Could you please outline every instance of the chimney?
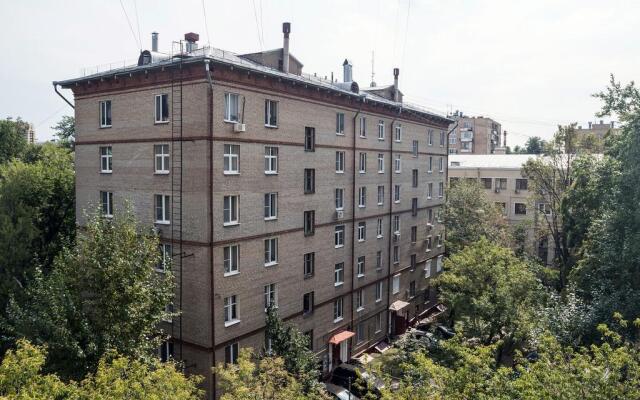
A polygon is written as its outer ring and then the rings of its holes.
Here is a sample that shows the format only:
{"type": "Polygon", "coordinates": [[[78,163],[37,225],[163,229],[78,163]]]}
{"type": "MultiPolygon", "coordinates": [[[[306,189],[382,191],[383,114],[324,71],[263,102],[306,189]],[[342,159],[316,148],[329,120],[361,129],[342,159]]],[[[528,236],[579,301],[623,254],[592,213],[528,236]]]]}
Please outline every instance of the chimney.
{"type": "Polygon", "coordinates": [[[291,29],[291,24],[288,22],[284,22],[282,27],[284,36],[283,41],[283,49],[282,53],[283,59],[282,68],[283,72],[288,73],[289,71],[289,36],[291,29]]]}
{"type": "Polygon", "coordinates": [[[399,100],[398,78],[399,74],[399,68],[395,68],[393,69],[394,81],[394,101],[398,102],[399,100]]]}
{"type": "Polygon", "coordinates": [[[196,50],[197,50],[197,42],[199,39],[199,35],[196,33],[191,32],[185,34],[184,37],[187,43],[186,44],[186,52],[190,53],[196,50]]]}
{"type": "Polygon", "coordinates": [[[152,32],[151,37],[152,35],[152,51],[154,52],[158,52],[158,38],[159,34],[156,32],[152,32]]]}
{"type": "Polygon", "coordinates": [[[507,132],[508,131],[504,130],[503,135],[503,147],[506,147],[507,145],[507,132]]]}
{"type": "Polygon", "coordinates": [[[353,67],[351,62],[347,59],[345,59],[343,63],[343,82],[352,82],[353,80],[352,73],[352,69],[353,67]]]}

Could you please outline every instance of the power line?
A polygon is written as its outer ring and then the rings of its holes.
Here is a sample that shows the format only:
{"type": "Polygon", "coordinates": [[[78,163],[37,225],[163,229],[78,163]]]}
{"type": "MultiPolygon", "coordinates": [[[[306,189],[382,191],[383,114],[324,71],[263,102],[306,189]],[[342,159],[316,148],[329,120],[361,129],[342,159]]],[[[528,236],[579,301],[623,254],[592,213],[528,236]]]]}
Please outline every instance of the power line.
{"type": "Polygon", "coordinates": [[[207,35],[207,42],[210,47],[210,38],[207,20],[207,16],[205,6],[205,0],[202,0],[203,17],[204,17],[205,28],[207,35]]]}
{"type": "Polygon", "coordinates": [[[124,13],[132,35],[134,39],[134,42],[136,42],[136,46],[141,50],[142,50],[142,48],[141,44],[137,39],[133,28],[130,20],[127,13],[125,8],[124,7],[122,0],[120,0],[120,4],[124,13]]]}
{"type": "Polygon", "coordinates": [[[260,30],[258,21],[258,17],[256,7],[255,0],[252,0],[252,2],[254,13],[255,20],[256,26],[256,33],[257,31],[259,45],[261,50],[263,50],[263,45],[260,33],[260,30]]]}
{"type": "Polygon", "coordinates": [[[137,6],[137,0],[134,0],[134,8],[135,12],[136,20],[138,31],[138,44],[139,42],[141,49],[142,47],[141,42],[140,26],[138,13],[137,6]]]}
{"type": "Polygon", "coordinates": [[[407,40],[409,21],[410,12],[411,0],[408,0],[407,13],[405,24],[405,31],[403,47],[402,58],[402,68],[405,69],[405,57],[407,40]]]}
{"type": "Polygon", "coordinates": [[[262,0],[259,0],[260,18],[260,25],[261,41],[264,46],[264,30],[263,17],[263,13],[262,0]]]}

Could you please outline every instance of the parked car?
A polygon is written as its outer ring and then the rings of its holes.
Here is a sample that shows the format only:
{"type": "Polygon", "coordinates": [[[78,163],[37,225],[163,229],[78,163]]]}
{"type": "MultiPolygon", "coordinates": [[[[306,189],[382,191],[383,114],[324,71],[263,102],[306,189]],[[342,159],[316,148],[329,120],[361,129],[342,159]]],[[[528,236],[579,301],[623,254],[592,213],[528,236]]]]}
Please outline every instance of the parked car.
{"type": "Polygon", "coordinates": [[[454,337],[455,336],[455,332],[449,328],[443,325],[437,325],[436,327],[436,331],[445,339],[449,339],[454,337]]]}
{"type": "Polygon", "coordinates": [[[340,386],[330,383],[324,383],[325,389],[331,396],[333,398],[337,400],[361,400],[356,395],[350,392],[346,389],[340,386]]]}
{"type": "Polygon", "coordinates": [[[372,393],[377,396],[381,396],[380,389],[384,387],[383,382],[370,375],[367,371],[353,364],[343,363],[334,369],[330,381],[332,383],[345,388],[350,388],[350,391],[359,397],[363,397],[368,393],[372,393]],[[355,384],[358,378],[358,374],[362,377],[362,381],[365,383],[366,387],[362,388],[357,384],[355,384]]]}

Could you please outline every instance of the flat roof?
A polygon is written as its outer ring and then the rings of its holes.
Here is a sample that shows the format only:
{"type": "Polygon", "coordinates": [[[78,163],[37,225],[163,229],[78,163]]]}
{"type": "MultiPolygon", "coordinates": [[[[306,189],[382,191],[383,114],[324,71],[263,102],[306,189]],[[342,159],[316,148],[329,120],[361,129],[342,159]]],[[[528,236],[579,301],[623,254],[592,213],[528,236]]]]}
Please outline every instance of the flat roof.
{"type": "Polygon", "coordinates": [[[450,154],[448,158],[449,160],[449,169],[521,169],[522,165],[528,161],[529,159],[541,157],[541,155],[531,154],[494,154],[472,155],[450,154]]]}

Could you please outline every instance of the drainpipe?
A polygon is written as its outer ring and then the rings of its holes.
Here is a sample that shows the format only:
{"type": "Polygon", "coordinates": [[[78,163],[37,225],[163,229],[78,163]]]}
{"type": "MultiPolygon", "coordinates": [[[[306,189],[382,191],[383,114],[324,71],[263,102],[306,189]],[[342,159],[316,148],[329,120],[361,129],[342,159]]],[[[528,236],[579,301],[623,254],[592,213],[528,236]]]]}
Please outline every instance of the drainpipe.
{"type": "MultiPolygon", "coordinates": [[[[214,87],[209,58],[204,60],[206,75],[209,84],[208,103],[208,114],[209,136],[208,157],[209,161],[208,170],[208,192],[207,196],[209,205],[208,214],[210,228],[209,236],[210,238],[209,242],[210,248],[209,254],[211,294],[211,342],[213,366],[217,365],[216,364],[215,337],[215,331],[214,276],[214,245],[213,247],[214,237],[213,208],[212,194],[213,186],[213,170],[214,166],[213,155],[213,121],[214,87]]],[[[215,398],[217,386],[216,381],[217,374],[214,373],[212,379],[212,392],[215,398]]]]}
{"type": "MultiPolygon", "coordinates": [[[[451,130],[450,129],[446,136],[446,153],[445,158],[447,162],[446,164],[445,177],[444,183],[448,189],[449,185],[449,179],[448,181],[449,171],[448,157],[449,153],[449,137],[455,130],[459,126],[459,122],[457,121],[451,130]]],[[[449,190],[445,190],[445,196],[444,198],[445,202],[445,206],[448,196],[448,191],[449,190]]],[[[445,224],[443,232],[444,237],[446,238],[446,224],[445,224]]],[[[442,255],[447,255],[447,250],[445,246],[445,251],[442,255]]]]}
{"type": "Polygon", "coordinates": [[[57,86],[58,86],[58,82],[53,82],[53,86],[56,93],[59,96],[72,108],[75,109],[75,107],[68,99],[64,97],[64,95],[59,92],[57,86]]]}
{"type": "MultiPolygon", "coordinates": [[[[389,217],[388,230],[388,257],[387,290],[387,304],[386,309],[388,317],[387,320],[388,325],[387,328],[387,333],[388,341],[390,341],[391,335],[391,313],[389,309],[390,305],[392,276],[391,272],[393,263],[392,260],[393,226],[392,228],[393,220],[393,197],[394,193],[393,182],[393,131],[395,123],[398,117],[394,117],[390,125],[390,131],[388,135],[390,145],[389,160],[388,164],[389,166],[389,188],[388,192],[389,202],[389,209],[388,213],[389,217]]],[[[402,108],[400,106],[398,114],[401,113],[402,108]]]]}
{"type": "MultiPolygon", "coordinates": [[[[356,166],[356,142],[357,130],[356,125],[364,103],[366,98],[361,97],[361,102],[357,112],[356,113],[353,118],[353,125],[352,148],[353,157],[352,164],[352,223],[351,246],[351,256],[352,260],[351,269],[351,297],[350,301],[351,317],[351,329],[355,329],[354,324],[354,295],[355,281],[357,277],[355,273],[356,258],[355,253],[355,235],[356,213],[356,166]]],[[[351,349],[353,353],[353,344],[351,349]]]]}

